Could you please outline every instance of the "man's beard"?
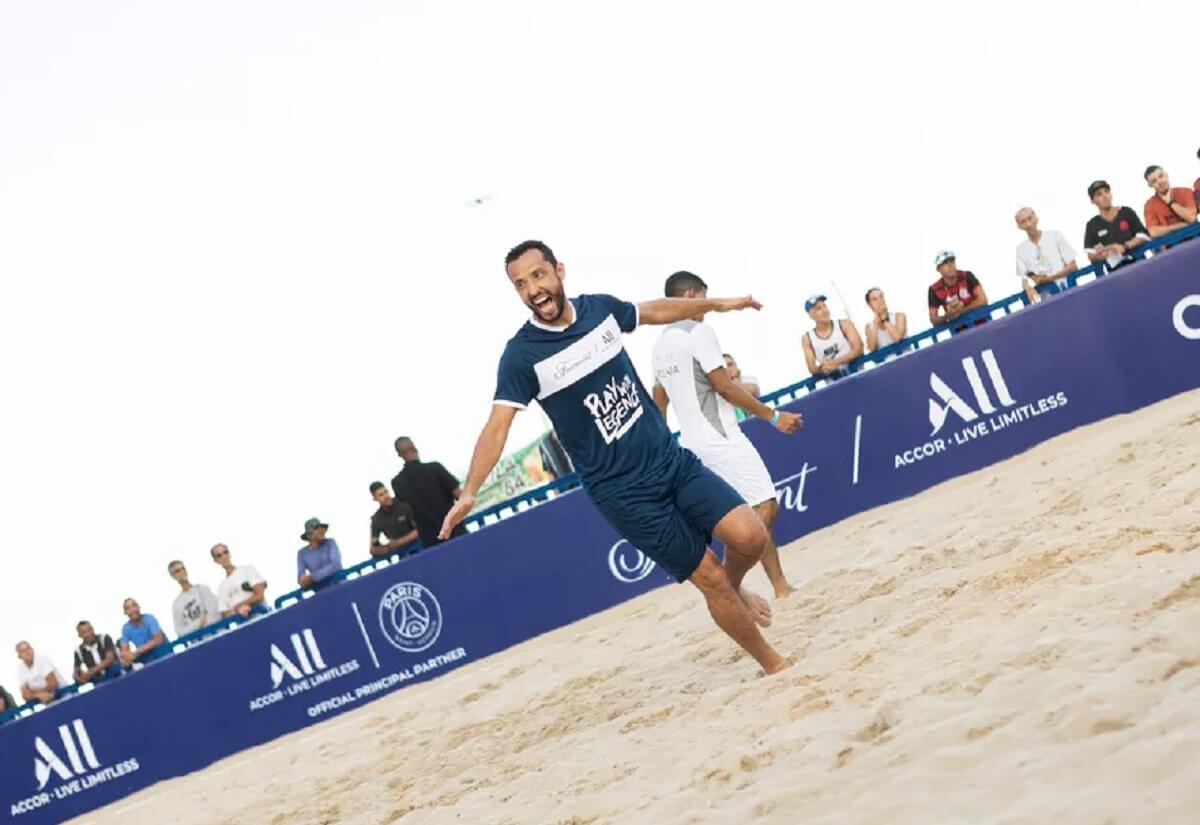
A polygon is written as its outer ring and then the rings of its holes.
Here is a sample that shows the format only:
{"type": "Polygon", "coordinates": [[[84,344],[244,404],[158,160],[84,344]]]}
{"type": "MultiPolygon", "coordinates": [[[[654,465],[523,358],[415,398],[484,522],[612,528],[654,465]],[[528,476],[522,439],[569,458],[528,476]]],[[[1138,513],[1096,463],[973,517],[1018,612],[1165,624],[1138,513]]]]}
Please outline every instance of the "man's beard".
{"type": "Polygon", "coordinates": [[[537,318],[543,322],[552,323],[561,319],[565,311],[566,303],[565,292],[561,287],[553,292],[549,293],[554,307],[553,315],[549,316],[543,314],[543,309],[549,308],[549,304],[542,308],[539,307],[531,301],[527,304],[534,313],[537,318]]]}

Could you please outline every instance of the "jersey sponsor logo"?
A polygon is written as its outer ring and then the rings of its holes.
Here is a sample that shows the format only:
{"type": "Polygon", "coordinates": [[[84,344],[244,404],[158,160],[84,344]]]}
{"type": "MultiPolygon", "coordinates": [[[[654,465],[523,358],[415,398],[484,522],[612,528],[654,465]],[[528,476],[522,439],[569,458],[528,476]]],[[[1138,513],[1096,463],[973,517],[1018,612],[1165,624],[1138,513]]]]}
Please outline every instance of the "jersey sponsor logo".
{"type": "Polygon", "coordinates": [[[1179,301],[1173,308],[1172,317],[1173,326],[1179,335],[1188,340],[1200,340],[1200,325],[1189,325],[1184,315],[1188,309],[1200,307],[1200,293],[1186,296],[1179,301]]]}
{"type": "Polygon", "coordinates": [[[602,391],[587,395],[583,400],[584,406],[593,417],[594,421],[606,444],[611,444],[625,435],[642,415],[643,409],[641,397],[634,379],[627,372],[622,378],[612,377],[602,391]]]}
{"type": "Polygon", "coordinates": [[[935,372],[930,372],[930,386],[935,398],[928,399],[928,415],[932,430],[926,442],[894,454],[894,468],[899,469],[946,453],[956,446],[969,445],[1009,427],[1024,424],[1035,417],[1067,407],[1068,399],[1064,392],[1056,391],[1029,403],[1017,402],[1010,391],[993,350],[988,349],[979,354],[979,359],[984,365],[988,381],[984,379],[974,355],[961,360],[974,407],[945,380],[935,372]],[[967,426],[946,433],[942,432],[952,412],[967,426]],[[990,394],[987,385],[989,380],[992,388],[990,394]]]}
{"type": "Polygon", "coordinates": [[[76,718],[57,727],[58,739],[48,742],[40,736],[34,737],[34,777],[37,784],[36,794],[10,804],[10,815],[14,818],[86,791],[108,781],[137,771],[141,768],[136,759],[131,758],[115,764],[105,764],[98,756],[87,727],[82,719],[76,718]]]}
{"type": "Polygon", "coordinates": [[[270,668],[273,689],[278,688],[286,676],[293,680],[299,680],[326,668],[326,666],[312,630],[306,627],[301,633],[293,633],[290,637],[295,660],[289,658],[275,643],[270,646],[271,663],[270,668]]]}
{"type": "Polygon", "coordinates": [[[623,583],[634,583],[645,579],[656,568],[656,563],[637,548],[624,539],[620,539],[612,545],[608,554],[608,564],[610,571],[614,578],[623,583]]]}
{"type": "Polygon", "coordinates": [[[568,387],[591,374],[616,357],[623,351],[620,328],[611,314],[603,321],[577,341],[553,355],[538,362],[534,367],[539,386],[538,398],[543,399],[568,387]]]}
{"type": "Polygon", "coordinates": [[[416,653],[431,647],[438,639],[443,626],[442,610],[436,596],[427,588],[417,582],[402,582],[392,586],[383,594],[379,606],[378,616],[381,629],[385,637],[395,648],[408,653],[416,653]]]}

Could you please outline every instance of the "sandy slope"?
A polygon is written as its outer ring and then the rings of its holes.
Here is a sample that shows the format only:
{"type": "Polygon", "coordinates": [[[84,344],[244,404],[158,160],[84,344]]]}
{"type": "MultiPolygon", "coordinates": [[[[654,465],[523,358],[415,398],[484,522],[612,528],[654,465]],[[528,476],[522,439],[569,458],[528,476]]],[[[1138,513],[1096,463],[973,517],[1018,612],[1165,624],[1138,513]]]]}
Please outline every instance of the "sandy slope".
{"type": "Polygon", "coordinates": [[[690,587],[667,588],[449,675],[141,794],[83,819],[98,823],[632,823],[741,822],[818,823],[1200,823],[1200,446],[1200,391],[1072,433],[1010,461],[835,526],[785,548],[783,560],[802,590],[778,608],[772,638],[798,659],[796,668],[766,680],[717,633],[690,587]],[[959,520],[963,500],[979,505],[975,519],[959,520]]]}

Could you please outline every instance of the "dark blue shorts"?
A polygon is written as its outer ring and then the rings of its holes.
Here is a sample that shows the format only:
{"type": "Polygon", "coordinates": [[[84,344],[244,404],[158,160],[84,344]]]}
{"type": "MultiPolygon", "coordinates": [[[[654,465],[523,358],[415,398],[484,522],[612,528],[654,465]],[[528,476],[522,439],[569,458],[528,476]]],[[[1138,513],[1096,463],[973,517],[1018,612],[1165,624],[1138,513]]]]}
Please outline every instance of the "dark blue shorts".
{"type": "Polygon", "coordinates": [[[693,453],[682,448],[666,459],[662,474],[652,479],[639,479],[593,501],[603,517],[619,534],[680,582],[687,580],[700,564],[716,525],[728,513],[745,502],[731,486],[702,464],[693,453]]]}

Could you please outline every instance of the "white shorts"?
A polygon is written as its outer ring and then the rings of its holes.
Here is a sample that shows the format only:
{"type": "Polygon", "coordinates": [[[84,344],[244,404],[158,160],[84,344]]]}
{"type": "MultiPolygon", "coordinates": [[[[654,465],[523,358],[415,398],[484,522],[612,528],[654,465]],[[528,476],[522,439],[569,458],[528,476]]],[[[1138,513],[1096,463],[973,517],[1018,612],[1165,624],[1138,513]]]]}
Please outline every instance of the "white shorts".
{"type": "Polygon", "coordinates": [[[775,489],[768,471],[758,452],[747,438],[718,444],[709,444],[691,447],[703,464],[729,484],[745,501],[753,506],[775,498],[775,489]]]}

